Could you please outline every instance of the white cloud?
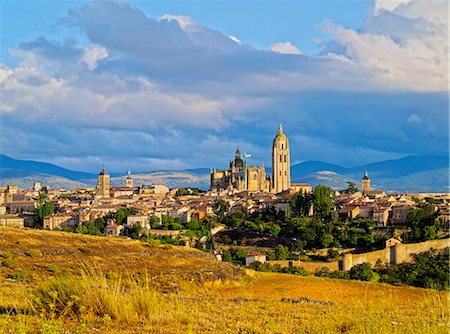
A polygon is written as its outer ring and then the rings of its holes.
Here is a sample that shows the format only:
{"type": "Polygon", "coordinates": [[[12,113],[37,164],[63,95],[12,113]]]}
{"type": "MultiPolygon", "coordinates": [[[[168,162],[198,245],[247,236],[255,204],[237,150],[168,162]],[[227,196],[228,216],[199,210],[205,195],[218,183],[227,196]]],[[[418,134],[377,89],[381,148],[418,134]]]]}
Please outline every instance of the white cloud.
{"type": "Polygon", "coordinates": [[[197,26],[197,24],[190,16],[176,15],[169,14],[165,14],[158,19],[160,20],[175,21],[179,24],[180,28],[184,29],[185,30],[190,27],[197,26]]]}
{"type": "MultiPolygon", "coordinates": [[[[333,40],[344,48],[343,54],[358,66],[368,69],[372,72],[374,80],[389,89],[420,91],[438,91],[442,92],[447,90],[448,66],[448,22],[443,18],[447,16],[446,10],[437,12],[436,8],[444,9],[445,5],[443,1],[426,2],[410,0],[396,3],[386,2],[387,6],[377,3],[379,9],[384,9],[384,11],[377,11],[369,15],[365,27],[359,31],[346,28],[328,21],[323,24],[323,29],[333,40]]],[[[331,52],[324,49],[323,54],[331,52]]]]}
{"type": "Polygon", "coordinates": [[[374,9],[376,13],[382,10],[389,11],[394,11],[398,6],[409,3],[412,0],[376,0],[375,2],[374,9]]]}
{"type": "Polygon", "coordinates": [[[407,123],[411,124],[415,124],[419,125],[423,123],[423,119],[418,115],[416,114],[412,114],[408,117],[407,122],[407,123]]]}
{"type": "Polygon", "coordinates": [[[87,65],[90,70],[94,70],[97,66],[98,61],[99,61],[108,57],[108,54],[107,49],[99,45],[93,44],[89,44],[85,49],[84,55],[83,55],[82,59],[87,65]]]}
{"type": "Polygon", "coordinates": [[[231,35],[227,36],[233,41],[239,44],[241,43],[239,39],[236,37],[231,35]]]}
{"type": "Polygon", "coordinates": [[[269,49],[275,52],[283,54],[294,54],[298,55],[303,54],[296,46],[291,43],[292,42],[286,41],[288,42],[284,42],[274,43],[270,45],[269,49]]]}

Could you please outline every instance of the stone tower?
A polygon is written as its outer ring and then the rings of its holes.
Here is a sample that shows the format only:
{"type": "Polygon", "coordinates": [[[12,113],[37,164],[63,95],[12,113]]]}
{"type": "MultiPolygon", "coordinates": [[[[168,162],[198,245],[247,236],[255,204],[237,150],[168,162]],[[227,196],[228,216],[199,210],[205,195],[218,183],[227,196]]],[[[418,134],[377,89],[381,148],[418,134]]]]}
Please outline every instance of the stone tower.
{"type": "Polygon", "coordinates": [[[370,191],[371,189],[370,183],[371,183],[370,179],[369,178],[367,170],[365,170],[364,173],[364,175],[361,181],[362,191],[362,193],[366,193],[370,191]]]}
{"type": "Polygon", "coordinates": [[[133,187],[133,181],[130,170],[128,170],[128,173],[126,179],[125,187],[129,189],[132,189],[133,187]]]}
{"type": "Polygon", "coordinates": [[[273,189],[272,187],[274,193],[279,193],[286,190],[290,189],[290,158],[289,143],[287,137],[283,132],[282,125],[280,124],[278,132],[273,141],[272,156],[272,171],[273,189]]]}
{"type": "Polygon", "coordinates": [[[98,190],[98,195],[103,198],[109,198],[110,196],[110,176],[104,167],[98,176],[98,182],[97,186],[98,190]]]}

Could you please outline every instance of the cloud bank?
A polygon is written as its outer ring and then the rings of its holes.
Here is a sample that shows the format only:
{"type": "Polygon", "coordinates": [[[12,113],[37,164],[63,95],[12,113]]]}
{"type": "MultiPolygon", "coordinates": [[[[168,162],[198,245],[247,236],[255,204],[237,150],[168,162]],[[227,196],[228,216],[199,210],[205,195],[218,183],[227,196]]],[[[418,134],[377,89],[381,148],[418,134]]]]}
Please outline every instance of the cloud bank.
{"type": "Polygon", "coordinates": [[[69,39],[54,39],[44,36],[18,45],[10,52],[22,60],[15,68],[0,64],[0,105],[2,135],[1,148],[3,152],[17,158],[43,160],[82,170],[95,171],[105,162],[112,170],[178,168],[226,165],[236,144],[253,155],[253,163],[270,162],[271,141],[278,123],[282,121],[291,141],[293,161],[321,160],[349,165],[412,154],[448,154],[448,32],[447,1],[376,1],[361,28],[356,31],[330,21],[323,21],[322,28],[329,38],[320,42],[321,51],[315,55],[305,54],[289,41],[277,41],[261,50],[233,36],[201,24],[193,18],[169,13],[158,18],[148,17],[139,9],[118,1],[92,1],[69,12],[62,22],[81,33],[69,39]]]}

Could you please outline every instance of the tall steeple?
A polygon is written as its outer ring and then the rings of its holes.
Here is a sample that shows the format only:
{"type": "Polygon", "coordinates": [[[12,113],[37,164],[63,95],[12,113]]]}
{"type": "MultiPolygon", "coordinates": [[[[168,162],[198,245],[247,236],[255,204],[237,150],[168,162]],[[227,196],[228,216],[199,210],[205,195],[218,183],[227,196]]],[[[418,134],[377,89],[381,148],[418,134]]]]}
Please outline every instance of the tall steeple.
{"type": "Polygon", "coordinates": [[[368,175],[368,172],[366,168],[365,167],[364,174],[364,175],[361,181],[362,192],[365,193],[369,192],[371,189],[371,181],[368,175]]]}
{"type": "Polygon", "coordinates": [[[131,175],[131,171],[129,169],[127,174],[126,181],[126,185],[125,183],[126,188],[130,188],[129,189],[133,188],[133,180],[131,175]]]}
{"type": "Polygon", "coordinates": [[[286,190],[290,189],[290,156],[289,143],[287,137],[283,131],[281,122],[279,127],[278,132],[273,141],[272,156],[272,173],[273,189],[274,193],[279,193],[286,190]]]}
{"type": "Polygon", "coordinates": [[[235,158],[238,159],[242,158],[240,157],[240,153],[239,146],[237,146],[235,154],[235,158]]]}
{"type": "Polygon", "coordinates": [[[98,181],[97,185],[98,195],[103,198],[109,198],[110,196],[110,176],[106,170],[104,166],[101,172],[99,173],[98,177],[98,181]]]}

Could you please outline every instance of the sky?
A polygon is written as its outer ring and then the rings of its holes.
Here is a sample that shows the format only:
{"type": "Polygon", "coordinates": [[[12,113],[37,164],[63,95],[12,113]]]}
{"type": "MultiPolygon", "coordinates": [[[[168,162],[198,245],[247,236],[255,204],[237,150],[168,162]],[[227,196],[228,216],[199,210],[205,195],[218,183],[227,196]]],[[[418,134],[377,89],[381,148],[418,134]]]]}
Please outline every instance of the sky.
{"type": "Polygon", "coordinates": [[[97,172],[104,166],[112,172],[208,167],[225,168],[238,145],[242,152],[250,153],[249,164],[270,164],[272,141],[281,122],[290,142],[292,162],[319,160],[349,167],[412,155],[449,155],[448,40],[448,2],[419,0],[359,1],[4,1],[0,2],[0,152],[15,158],[49,162],[75,170],[97,172]]]}

